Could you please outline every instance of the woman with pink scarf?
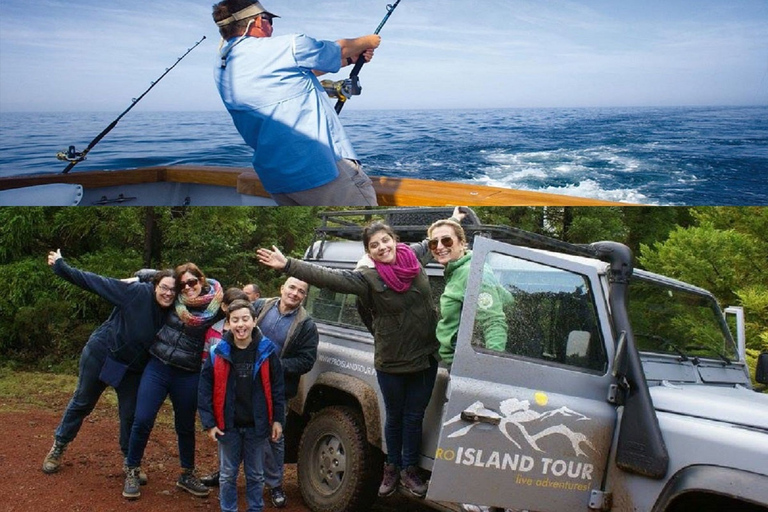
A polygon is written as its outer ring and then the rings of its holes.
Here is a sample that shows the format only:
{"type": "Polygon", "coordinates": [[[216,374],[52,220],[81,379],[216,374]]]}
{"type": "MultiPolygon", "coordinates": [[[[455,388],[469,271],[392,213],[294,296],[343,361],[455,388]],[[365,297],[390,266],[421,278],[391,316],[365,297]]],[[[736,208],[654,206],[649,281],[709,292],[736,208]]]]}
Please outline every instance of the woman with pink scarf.
{"type": "Polygon", "coordinates": [[[409,245],[399,243],[391,227],[381,222],[374,222],[363,229],[363,241],[366,253],[354,271],[332,269],[284,256],[277,248],[256,250],[261,263],[311,284],[337,292],[356,294],[360,299],[362,316],[374,336],[374,363],[386,410],[385,433],[387,456],[379,496],[388,496],[395,492],[399,483],[416,496],[424,497],[428,488],[418,472],[423,417],[431,396],[437,372],[436,352],[439,347],[435,333],[437,318],[428,277],[422,266],[430,257],[426,242],[409,245]]]}

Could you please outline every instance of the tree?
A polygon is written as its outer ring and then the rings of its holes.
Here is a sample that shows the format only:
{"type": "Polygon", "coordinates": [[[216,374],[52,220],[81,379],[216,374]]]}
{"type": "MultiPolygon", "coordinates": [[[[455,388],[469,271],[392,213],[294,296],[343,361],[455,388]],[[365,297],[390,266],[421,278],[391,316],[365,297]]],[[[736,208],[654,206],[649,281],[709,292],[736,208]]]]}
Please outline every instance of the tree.
{"type": "Polygon", "coordinates": [[[745,309],[748,361],[754,372],[754,360],[761,351],[768,351],[768,243],[765,238],[768,228],[768,208],[723,208],[707,207],[691,209],[691,215],[696,225],[675,228],[666,241],[641,246],[640,262],[648,269],[683,280],[710,290],[723,305],[741,305],[745,309]]]}

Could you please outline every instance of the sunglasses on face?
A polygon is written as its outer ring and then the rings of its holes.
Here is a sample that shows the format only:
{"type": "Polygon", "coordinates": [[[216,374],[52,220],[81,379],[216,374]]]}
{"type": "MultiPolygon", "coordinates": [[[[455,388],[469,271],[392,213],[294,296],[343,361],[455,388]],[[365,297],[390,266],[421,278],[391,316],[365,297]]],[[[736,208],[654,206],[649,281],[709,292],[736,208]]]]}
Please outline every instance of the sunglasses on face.
{"type": "Polygon", "coordinates": [[[195,278],[186,281],[180,282],[182,291],[188,287],[193,289],[199,282],[199,280],[195,278]]]}
{"type": "Polygon", "coordinates": [[[444,247],[448,248],[452,247],[454,243],[454,239],[449,236],[444,236],[440,238],[430,239],[428,242],[428,246],[431,251],[437,250],[438,243],[441,243],[444,247]]]}
{"type": "Polygon", "coordinates": [[[264,20],[269,23],[270,26],[274,25],[273,24],[273,17],[269,15],[263,15],[263,13],[260,17],[264,20]]]}

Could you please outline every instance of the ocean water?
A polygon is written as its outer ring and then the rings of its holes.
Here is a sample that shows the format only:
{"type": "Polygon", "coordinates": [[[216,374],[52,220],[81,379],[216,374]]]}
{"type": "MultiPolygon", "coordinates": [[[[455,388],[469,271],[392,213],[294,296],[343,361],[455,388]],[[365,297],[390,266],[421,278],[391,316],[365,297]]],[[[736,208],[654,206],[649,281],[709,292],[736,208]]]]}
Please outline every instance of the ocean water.
{"type": "MultiPolygon", "coordinates": [[[[452,181],[655,205],[768,205],[768,107],[592,108],[469,110],[406,110],[362,111],[349,107],[342,112],[343,122],[367,174],[452,181]]],[[[91,169],[120,169],[156,165],[187,164],[250,167],[251,151],[241,140],[226,112],[147,112],[132,109],[72,172],[91,169]]],[[[59,173],[67,164],[55,159],[55,154],[73,144],[80,151],[117,117],[118,113],[5,113],[0,113],[0,176],[46,172],[59,173]]]]}

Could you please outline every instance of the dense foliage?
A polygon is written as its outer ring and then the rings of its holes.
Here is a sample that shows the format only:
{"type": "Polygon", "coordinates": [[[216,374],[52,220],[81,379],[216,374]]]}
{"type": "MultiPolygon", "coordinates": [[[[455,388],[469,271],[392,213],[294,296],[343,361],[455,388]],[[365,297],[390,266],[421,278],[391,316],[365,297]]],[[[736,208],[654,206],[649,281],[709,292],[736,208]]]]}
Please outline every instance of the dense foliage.
{"type": "MultiPolygon", "coordinates": [[[[7,290],[0,298],[0,350],[5,361],[42,366],[59,365],[63,360],[71,367],[91,331],[110,314],[110,304],[55,277],[47,267],[46,256],[49,250],[60,248],[68,262],[78,268],[113,277],[126,277],[142,267],[163,268],[194,260],[208,275],[221,281],[225,287],[240,286],[255,280],[267,295],[276,294],[283,276],[257,264],[255,257],[256,247],[276,245],[289,255],[300,256],[312,240],[318,208],[105,208],[0,208],[0,268],[7,290]]],[[[759,352],[768,348],[768,208],[719,208],[645,207],[569,208],[487,207],[475,209],[484,222],[511,225],[576,243],[611,240],[626,243],[637,256],[638,266],[684,280],[712,291],[723,305],[744,306],[747,323],[747,345],[751,363],[759,352]]]]}
{"type": "Polygon", "coordinates": [[[0,272],[4,278],[6,291],[0,298],[0,328],[5,334],[0,341],[3,360],[38,366],[50,366],[62,363],[69,367],[75,362],[91,331],[109,315],[111,306],[100,298],[56,277],[47,266],[47,253],[60,248],[66,260],[75,267],[110,277],[127,278],[140,268],[167,268],[189,261],[196,262],[207,275],[219,280],[224,287],[241,286],[252,281],[258,282],[267,293],[275,293],[281,280],[280,275],[257,264],[254,250],[261,245],[275,244],[288,253],[300,255],[312,239],[316,210],[311,208],[4,208],[0,209],[0,272]]]}

